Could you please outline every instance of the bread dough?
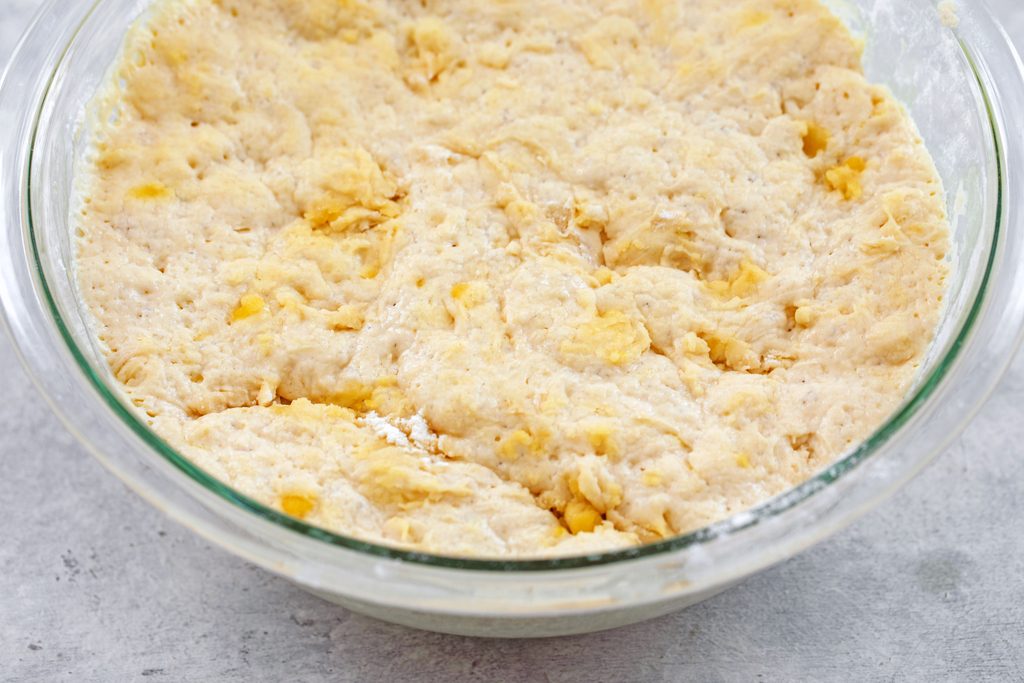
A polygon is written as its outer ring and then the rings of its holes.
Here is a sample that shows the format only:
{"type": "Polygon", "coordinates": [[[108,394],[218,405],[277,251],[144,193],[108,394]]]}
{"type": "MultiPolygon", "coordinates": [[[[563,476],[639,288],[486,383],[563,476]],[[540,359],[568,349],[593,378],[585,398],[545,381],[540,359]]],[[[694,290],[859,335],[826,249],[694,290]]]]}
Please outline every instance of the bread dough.
{"type": "Polygon", "coordinates": [[[933,336],[945,288],[948,225],[938,176],[909,118],[887,90],[864,81],[858,42],[816,0],[423,0],[191,0],[159,3],[126,39],[123,55],[96,103],[90,153],[80,166],[77,277],[122,389],[157,433],[204,469],[263,504],[348,536],[450,555],[517,557],[575,554],[633,545],[688,532],[750,507],[801,482],[867,436],[901,402],[933,336]]]}

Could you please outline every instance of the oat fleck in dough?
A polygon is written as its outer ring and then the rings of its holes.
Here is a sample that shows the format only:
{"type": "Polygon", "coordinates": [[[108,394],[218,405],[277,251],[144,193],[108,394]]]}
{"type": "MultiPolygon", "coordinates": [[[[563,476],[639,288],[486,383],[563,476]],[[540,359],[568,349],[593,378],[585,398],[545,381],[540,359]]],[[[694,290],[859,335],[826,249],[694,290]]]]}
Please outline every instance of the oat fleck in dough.
{"type": "Polygon", "coordinates": [[[116,377],[155,430],[206,470],[263,503],[322,527],[365,539],[449,554],[516,557],[589,552],[658,540],[722,519],[799,483],[870,433],[901,400],[933,335],[944,291],[948,228],[937,174],[909,119],[887,91],[864,81],[857,41],[815,0],[489,0],[193,0],[160,3],[129,36],[122,59],[96,106],[92,153],[80,168],[79,279],[116,377]]]}

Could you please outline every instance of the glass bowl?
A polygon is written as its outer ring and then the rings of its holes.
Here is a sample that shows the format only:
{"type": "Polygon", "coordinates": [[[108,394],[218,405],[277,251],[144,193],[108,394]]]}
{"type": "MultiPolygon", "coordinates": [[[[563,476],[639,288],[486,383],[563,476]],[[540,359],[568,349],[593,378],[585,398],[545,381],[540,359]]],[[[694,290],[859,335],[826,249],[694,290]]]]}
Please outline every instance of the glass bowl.
{"type": "Polygon", "coordinates": [[[977,411],[1008,364],[1018,344],[1024,319],[1024,237],[1020,198],[1024,197],[1024,129],[1012,119],[1024,111],[1022,67],[1004,32],[978,1],[958,8],[958,21],[942,22],[936,4],[928,0],[835,0],[827,4],[865,41],[865,67],[871,80],[888,85],[913,116],[943,178],[954,233],[950,289],[938,333],[914,386],[899,409],[872,436],[805,483],[757,507],[697,531],[657,543],[604,554],[545,560],[492,561],[422,554],[364,542],[310,526],[261,505],[199,470],[144,425],[124,400],[90,331],[75,283],[70,213],[74,166],[91,128],[86,106],[115,59],[127,28],[150,4],[144,0],[101,0],[71,3],[48,0],[19,45],[0,86],[0,214],[3,224],[0,258],[0,297],[7,326],[23,363],[64,423],[104,464],[152,504],[211,541],[326,598],[360,612],[402,624],[439,631],[488,636],[542,636],[595,631],[660,615],[703,599],[829,536],[900,487],[941,451],[977,411]]]}

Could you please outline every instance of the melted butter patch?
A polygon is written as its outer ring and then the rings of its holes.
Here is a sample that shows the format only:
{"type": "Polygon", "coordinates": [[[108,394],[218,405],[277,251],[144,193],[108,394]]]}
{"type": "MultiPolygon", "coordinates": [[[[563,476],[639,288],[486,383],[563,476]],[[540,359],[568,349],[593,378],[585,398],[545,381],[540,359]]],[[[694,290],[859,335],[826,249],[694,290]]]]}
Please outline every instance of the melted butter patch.
{"type": "Polygon", "coordinates": [[[609,456],[613,457],[619,455],[619,449],[613,428],[609,425],[603,424],[588,427],[586,431],[587,438],[596,455],[609,456]]]}
{"type": "Polygon", "coordinates": [[[709,354],[710,350],[708,341],[691,331],[676,340],[675,345],[682,353],[692,356],[701,356],[709,354]]]}
{"type": "Polygon", "coordinates": [[[454,67],[460,58],[459,51],[459,42],[456,35],[444,21],[437,17],[426,17],[419,20],[410,28],[407,38],[413,58],[406,79],[411,87],[422,88],[439,77],[446,70],[454,67]]]}
{"type": "Polygon", "coordinates": [[[825,172],[825,180],[827,185],[831,190],[839,192],[847,200],[854,200],[860,198],[863,193],[861,182],[861,174],[866,168],[866,162],[863,158],[854,156],[849,158],[841,164],[825,172]]]}
{"type": "Polygon", "coordinates": [[[767,12],[751,7],[746,7],[738,13],[737,24],[742,29],[753,28],[764,25],[770,20],[770,16],[767,12]]]}
{"type": "Polygon", "coordinates": [[[239,303],[230,316],[233,323],[259,314],[265,310],[265,303],[263,298],[256,294],[246,294],[240,298],[239,303]]]}
{"type": "Polygon", "coordinates": [[[636,361],[650,346],[651,340],[645,327],[619,310],[610,310],[598,315],[578,328],[574,340],[563,343],[561,350],[565,353],[584,355],[594,355],[613,365],[625,365],[636,361]]]}
{"type": "Polygon", "coordinates": [[[596,508],[585,499],[575,498],[567,503],[563,516],[567,526],[572,534],[591,532],[602,523],[602,517],[596,508]]]}
{"type": "Polygon", "coordinates": [[[373,395],[374,387],[363,382],[355,380],[349,380],[342,383],[328,398],[328,403],[360,412],[366,411],[371,409],[367,404],[373,395]]]}
{"type": "Polygon", "coordinates": [[[405,394],[398,385],[397,377],[390,375],[381,377],[370,383],[352,379],[346,380],[340,383],[338,388],[325,397],[325,402],[360,413],[374,411],[391,416],[406,416],[411,414],[411,406],[405,394]]]}
{"type": "Polygon", "coordinates": [[[451,297],[467,308],[471,308],[484,302],[487,298],[489,289],[486,284],[478,282],[460,282],[453,285],[450,291],[451,297]]]}
{"type": "Polygon", "coordinates": [[[292,493],[288,493],[280,496],[279,504],[284,513],[299,519],[305,519],[315,508],[317,503],[317,499],[313,494],[292,493]]]}
{"type": "Polygon", "coordinates": [[[660,486],[664,481],[664,477],[659,472],[652,470],[643,471],[642,480],[645,486],[654,487],[660,486]]]}
{"type": "Polygon", "coordinates": [[[533,440],[530,434],[524,430],[514,430],[502,439],[499,443],[499,452],[502,457],[507,460],[515,460],[531,452],[531,448],[533,440]]]}
{"type": "Polygon", "coordinates": [[[363,326],[364,320],[364,316],[362,312],[358,307],[351,305],[342,305],[336,310],[327,315],[328,324],[334,331],[353,330],[359,330],[363,326]]]}
{"type": "Polygon", "coordinates": [[[550,437],[549,431],[543,428],[536,428],[529,431],[522,429],[516,429],[501,438],[498,445],[498,453],[501,458],[509,461],[513,461],[525,456],[532,455],[536,456],[544,453],[550,437]]]}
{"type": "Polygon", "coordinates": [[[707,283],[707,287],[712,291],[720,295],[742,298],[752,294],[760,283],[768,279],[768,273],[755,264],[744,260],[737,271],[728,281],[712,281],[707,283]]]}
{"type": "Polygon", "coordinates": [[[594,279],[600,287],[609,284],[615,280],[616,276],[615,272],[604,266],[600,266],[593,274],[594,279]]]}
{"type": "Polygon", "coordinates": [[[322,193],[303,211],[303,217],[315,230],[329,230],[333,232],[343,232],[369,229],[396,217],[401,213],[397,201],[401,195],[395,179],[383,171],[379,164],[363,149],[341,151],[339,168],[332,174],[323,179],[322,193]]]}
{"type": "Polygon", "coordinates": [[[153,200],[166,199],[173,196],[173,191],[161,183],[156,182],[152,182],[133,187],[128,191],[128,195],[132,198],[142,200],[153,200]]]}
{"type": "Polygon", "coordinates": [[[709,357],[714,364],[724,369],[740,371],[748,371],[758,366],[756,357],[747,343],[732,336],[721,336],[713,334],[709,334],[702,337],[708,346],[709,357]]]}
{"type": "Polygon", "coordinates": [[[464,498],[473,494],[464,482],[447,481],[435,472],[417,456],[401,448],[389,446],[384,448],[368,449],[356,475],[362,491],[366,497],[379,503],[397,505],[408,510],[428,500],[439,500],[446,497],[464,498]]]}
{"type": "Polygon", "coordinates": [[[803,151],[807,157],[813,158],[827,149],[829,140],[829,133],[825,128],[813,122],[805,122],[805,133],[802,135],[803,151]]]}

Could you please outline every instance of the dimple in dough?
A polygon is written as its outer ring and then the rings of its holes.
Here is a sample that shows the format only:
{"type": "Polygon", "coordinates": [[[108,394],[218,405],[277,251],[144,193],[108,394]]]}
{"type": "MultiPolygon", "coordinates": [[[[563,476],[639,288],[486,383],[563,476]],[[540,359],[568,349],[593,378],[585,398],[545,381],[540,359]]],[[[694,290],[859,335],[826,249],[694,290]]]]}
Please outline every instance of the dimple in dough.
{"type": "Polygon", "coordinates": [[[757,504],[808,478],[879,425],[904,396],[934,331],[946,286],[948,229],[939,179],[911,121],[887,91],[864,81],[858,43],[816,0],[500,0],[191,0],[159,3],[128,36],[122,58],[94,106],[91,152],[79,168],[78,277],[115,376],[154,430],[200,466],[258,501],[319,526],[363,539],[452,555],[518,557],[574,554],[630,546],[687,532],[757,504]]]}

